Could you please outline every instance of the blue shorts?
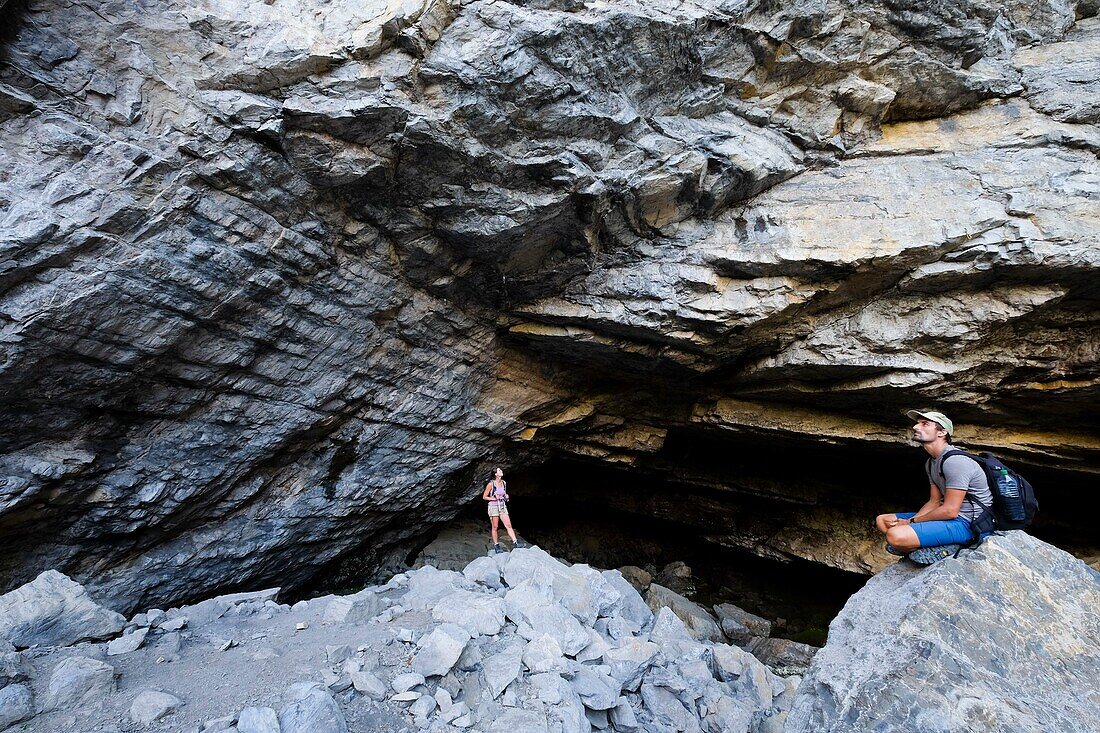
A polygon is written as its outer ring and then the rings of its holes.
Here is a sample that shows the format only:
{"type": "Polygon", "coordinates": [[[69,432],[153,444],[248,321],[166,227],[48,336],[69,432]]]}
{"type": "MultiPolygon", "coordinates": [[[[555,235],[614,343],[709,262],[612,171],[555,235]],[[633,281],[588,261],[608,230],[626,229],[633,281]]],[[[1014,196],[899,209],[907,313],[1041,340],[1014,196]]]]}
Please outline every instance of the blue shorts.
{"type": "MultiPolygon", "coordinates": [[[[953,543],[960,544],[968,544],[973,538],[970,521],[958,515],[955,519],[913,523],[909,525],[917,535],[921,547],[939,546],[953,543]]],[[[895,514],[900,519],[910,519],[915,516],[915,512],[904,512],[895,514]]]]}

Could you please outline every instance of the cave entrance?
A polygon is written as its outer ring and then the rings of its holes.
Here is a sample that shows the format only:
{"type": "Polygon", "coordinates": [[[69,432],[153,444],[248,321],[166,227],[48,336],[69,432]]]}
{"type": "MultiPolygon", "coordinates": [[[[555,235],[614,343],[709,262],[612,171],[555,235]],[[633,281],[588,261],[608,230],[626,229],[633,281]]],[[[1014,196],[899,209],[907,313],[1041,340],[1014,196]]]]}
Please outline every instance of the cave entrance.
{"type": "MultiPolygon", "coordinates": [[[[824,643],[827,628],[849,597],[866,583],[868,575],[839,570],[820,563],[778,555],[767,557],[714,541],[726,528],[716,525],[712,534],[700,528],[698,512],[686,512],[687,521],[676,521],[674,510],[649,513],[655,496],[675,506],[681,491],[675,484],[621,470],[580,462],[555,460],[528,470],[513,471],[507,476],[511,495],[510,512],[521,537],[564,561],[587,563],[598,568],[640,567],[664,585],[668,585],[710,610],[714,604],[730,603],[773,622],[773,635],[819,646],[824,643]],[[672,581],[673,572],[662,574],[662,570],[673,563],[685,563],[690,569],[690,577],[672,581]],[[638,502],[620,500],[624,492],[637,497],[638,502]]],[[[464,546],[486,547],[490,541],[484,502],[477,500],[441,534],[443,544],[451,543],[457,555],[464,546]]],[[[740,506],[743,512],[767,512],[767,506],[740,506]]],[[[511,546],[501,526],[502,548],[511,546]]],[[[692,495],[682,495],[682,502],[697,501],[692,495]]]]}

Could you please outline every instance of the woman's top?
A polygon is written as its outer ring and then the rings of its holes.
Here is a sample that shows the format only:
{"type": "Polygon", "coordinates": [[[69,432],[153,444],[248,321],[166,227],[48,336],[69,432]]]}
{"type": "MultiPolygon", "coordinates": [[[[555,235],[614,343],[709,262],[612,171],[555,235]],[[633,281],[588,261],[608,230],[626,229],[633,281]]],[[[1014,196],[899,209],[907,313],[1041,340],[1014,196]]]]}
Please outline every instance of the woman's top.
{"type": "Polygon", "coordinates": [[[501,480],[501,486],[498,486],[494,480],[493,483],[493,488],[490,495],[494,498],[490,500],[490,504],[500,505],[505,503],[506,487],[507,486],[506,481],[501,480]]]}

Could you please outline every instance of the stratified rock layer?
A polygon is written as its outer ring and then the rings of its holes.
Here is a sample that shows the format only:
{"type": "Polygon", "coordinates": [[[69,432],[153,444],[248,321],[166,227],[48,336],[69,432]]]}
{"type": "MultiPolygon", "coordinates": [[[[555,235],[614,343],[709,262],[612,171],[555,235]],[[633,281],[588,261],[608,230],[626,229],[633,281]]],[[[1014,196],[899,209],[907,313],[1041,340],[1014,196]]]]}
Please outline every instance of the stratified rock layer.
{"type": "Polygon", "coordinates": [[[63,6],[1,2],[0,64],[0,477],[0,587],[15,587],[48,568],[59,568],[121,610],[207,595],[215,588],[300,585],[331,561],[358,549],[376,569],[472,499],[491,463],[595,462],[675,485],[680,502],[614,485],[605,495],[620,510],[665,518],[721,544],[869,573],[887,562],[864,518],[901,503],[901,485],[880,496],[881,470],[790,475],[719,465],[729,454],[781,450],[782,466],[892,464],[905,452],[900,410],[931,402],[956,418],[961,438],[1047,472],[1043,520],[1069,544],[1085,545],[1076,494],[1096,476],[1100,330],[1096,314],[1100,179],[1097,83],[1100,31],[1093,1],[971,2],[948,8],[901,2],[538,2],[419,0],[403,3],[156,0],[63,6]],[[710,463],[683,448],[709,445],[710,463]]]}
{"type": "Polygon", "coordinates": [[[925,568],[903,561],[881,572],[856,593],[830,626],[828,644],[815,656],[787,719],[786,733],[854,733],[873,730],[925,733],[970,730],[995,732],[1042,731],[1088,732],[1096,729],[1095,713],[1100,692],[1096,671],[1100,666],[1100,574],[1066,553],[1018,531],[990,538],[979,549],[925,568]]]}

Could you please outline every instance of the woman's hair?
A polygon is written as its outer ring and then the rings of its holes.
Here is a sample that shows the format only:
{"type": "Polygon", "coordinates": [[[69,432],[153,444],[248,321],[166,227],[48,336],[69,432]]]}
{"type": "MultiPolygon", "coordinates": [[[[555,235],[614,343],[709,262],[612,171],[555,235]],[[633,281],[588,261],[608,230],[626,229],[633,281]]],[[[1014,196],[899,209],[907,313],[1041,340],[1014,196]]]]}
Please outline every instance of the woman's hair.
{"type": "Polygon", "coordinates": [[[503,469],[499,467],[494,467],[494,468],[492,472],[493,477],[498,471],[502,473],[503,475],[503,469]]]}

